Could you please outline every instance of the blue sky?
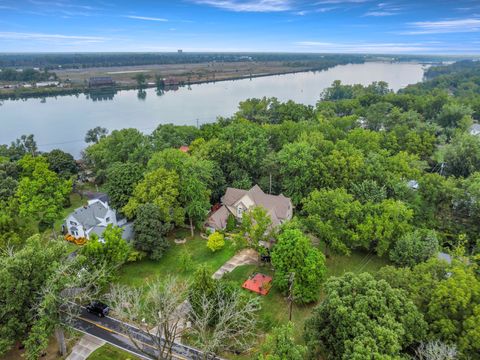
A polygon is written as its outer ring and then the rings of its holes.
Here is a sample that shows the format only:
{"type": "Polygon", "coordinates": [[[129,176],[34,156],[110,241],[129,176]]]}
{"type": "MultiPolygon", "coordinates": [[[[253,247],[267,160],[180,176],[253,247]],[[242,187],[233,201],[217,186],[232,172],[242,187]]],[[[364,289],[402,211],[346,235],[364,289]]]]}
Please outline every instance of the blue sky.
{"type": "Polygon", "coordinates": [[[306,52],[446,54],[480,54],[480,0],[256,0],[182,0],[176,1],[114,0],[0,0],[0,52],[143,51],[175,51],[180,48],[186,51],[233,51],[306,52]]]}

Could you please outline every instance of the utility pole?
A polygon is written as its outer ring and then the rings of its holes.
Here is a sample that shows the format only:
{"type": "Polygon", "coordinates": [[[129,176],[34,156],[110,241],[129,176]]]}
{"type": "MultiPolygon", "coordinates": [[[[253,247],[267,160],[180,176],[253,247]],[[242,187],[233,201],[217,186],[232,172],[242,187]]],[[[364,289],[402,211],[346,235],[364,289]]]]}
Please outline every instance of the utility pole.
{"type": "Polygon", "coordinates": [[[272,175],[270,171],[269,180],[270,178],[269,185],[270,183],[269,188],[269,194],[271,194],[272,190],[272,175]]]}
{"type": "Polygon", "coordinates": [[[289,307],[289,321],[291,321],[292,317],[292,313],[293,299],[294,301],[293,294],[293,286],[294,282],[295,274],[293,271],[289,276],[289,293],[288,297],[289,307]]]}

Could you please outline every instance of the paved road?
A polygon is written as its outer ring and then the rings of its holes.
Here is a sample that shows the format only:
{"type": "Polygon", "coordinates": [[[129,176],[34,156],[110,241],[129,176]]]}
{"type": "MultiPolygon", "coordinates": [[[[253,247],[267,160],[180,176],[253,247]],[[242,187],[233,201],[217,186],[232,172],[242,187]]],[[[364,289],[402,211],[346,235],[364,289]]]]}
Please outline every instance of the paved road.
{"type": "MultiPolygon", "coordinates": [[[[141,345],[143,350],[150,354],[152,358],[156,358],[158,353],[151,337],[148,333],[131,325],[122,322],[111,317],[100,318],[95,315],[88,313],[83,306],[80,312],[73,320],[73,327],[78,330],[96,337],[122,349],[132,353],[141,358],[150,359],[135,346],[129,338],[128,333],[136,340],[137,344],[141,345]]],[[[173,359],[178,360],[201,360],[203,355],[200,351],[190,347],[181,344],[175,343],[173,347],[173,359]]],[[[218,357],[214,359],[220,360],[218,357]]]]}

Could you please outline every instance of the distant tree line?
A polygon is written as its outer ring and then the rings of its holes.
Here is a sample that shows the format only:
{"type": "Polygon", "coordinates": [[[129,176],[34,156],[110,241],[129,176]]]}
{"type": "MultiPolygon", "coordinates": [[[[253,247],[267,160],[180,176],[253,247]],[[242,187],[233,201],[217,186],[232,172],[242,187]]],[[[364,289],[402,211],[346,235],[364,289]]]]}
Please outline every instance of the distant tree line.
{"type": "Polygon", "coordinates": [[[0,72],[0,81],[18,81],[16,82],[22,81],[26,82],[43,81],[48,80],[52,78],[56,79],[57,78],[56,74],[51,72],[46,71],[40,71],[30,68],[19,71],[15,69],[3,68],[0,72]]]}
{"type": "Polygon", "coordinates": [[[64,53],[62,54],[4,54],[0,55],[0,67],[40,67],[48,69],[65,68],[107,67],[120,66],[148,65],[159,64],[182,64],[191,63],[214,62],[257,61],[313,62],[316,64],[324,64],[331,63],[335,65],[339,64],[354,63],[362,63],[365,56],[357,55],[321,54],[290,54],[268,53],[64,53]]]}

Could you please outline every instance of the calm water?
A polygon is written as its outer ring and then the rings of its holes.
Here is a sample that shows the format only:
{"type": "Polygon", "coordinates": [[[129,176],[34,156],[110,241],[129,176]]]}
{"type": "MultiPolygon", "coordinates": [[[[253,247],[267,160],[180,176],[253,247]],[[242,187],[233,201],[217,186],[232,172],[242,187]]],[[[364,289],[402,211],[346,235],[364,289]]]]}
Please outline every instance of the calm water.
{"type": "Polygon", "coordinates": [[[159,97],[154,89],[146,89],[143,100],[136,90],[119,91],[111,98],[93,99],[85,95],[73,96],[50,97],[45,99],[32,99],[17,101],[4,101],[0,107],[0,144],[9,143],[21,135],[33,133],[41,151],[48,151],[54,148],[60,148],[77,156],[85,146],[83,139],[87,130],[100,125],[110,130],[133,127],[149,133],[160,123],[186,124],[191,125],[213,122],[217,116],[231,116],[236,110],[239,102],[251,97],[276,97],[281,101],[293,100],[301,103],[314,105],[318,101],[320,93],[335,80],[340,80],[346,84],[362,84],[367,85],[374,81],[386,81],[394,91],[422,80],[424,71],[423,66],[419,64],[401,63],[367,63],[337,66],[326,71],[282,75],[250,79],[194,85],[190,88],[184,87],[176,91],[168,91],[159,97]]]}

